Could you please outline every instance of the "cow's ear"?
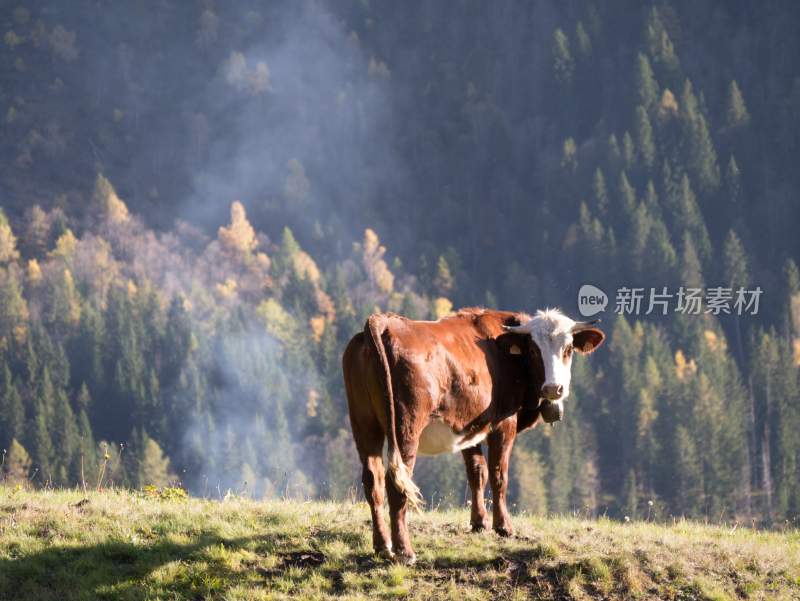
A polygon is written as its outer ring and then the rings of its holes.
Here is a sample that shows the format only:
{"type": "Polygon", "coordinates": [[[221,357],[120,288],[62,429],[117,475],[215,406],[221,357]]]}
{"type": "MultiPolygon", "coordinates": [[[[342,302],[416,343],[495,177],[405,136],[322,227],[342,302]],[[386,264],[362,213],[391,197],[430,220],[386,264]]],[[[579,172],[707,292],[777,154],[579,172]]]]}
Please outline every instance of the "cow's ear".
{"type": "Polygon", "coordinates": [[[504,354],[513,355],[527,356],[528,351],[528,347],[530,343],[530,336],[526,334],[519,334],[511,332],[507,332],[497,337],[496,340],[501,350],[504,354]]]}
{"type": "Polygon", "coordinates": [[[584,354],[590,354],[600,346],[605,339],[604,333],[600,330],[596,328],[585,328],[573,334],[573,347],[575,351],[584,354]]]}

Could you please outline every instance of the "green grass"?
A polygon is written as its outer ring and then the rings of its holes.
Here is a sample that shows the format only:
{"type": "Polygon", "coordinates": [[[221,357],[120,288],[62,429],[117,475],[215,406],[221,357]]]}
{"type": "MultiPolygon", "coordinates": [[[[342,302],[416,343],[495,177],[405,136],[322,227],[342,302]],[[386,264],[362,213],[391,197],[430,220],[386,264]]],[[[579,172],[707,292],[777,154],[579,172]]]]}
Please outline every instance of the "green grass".
{"type": "Polygon", "coordinates": [[[470,534],[467,511],[436,511],[411,516],[412,537],[419,557],[414,567],[396,565],[373,558],[367,505],[312,502],[258,502],[241,499],[218,501],[171,498],[117,491],[85,494],[73,491],[31,492],[0,487],[0,601],[127,599],[248,600],[271,599],[381,598],[386,599],[672,599],[677,600],[800,599],[800,534],[723,528],[682,521],[669,526],[556,517],[538,518],[515,516],[518,537],[503,540],[492,533],[470,534]]]}

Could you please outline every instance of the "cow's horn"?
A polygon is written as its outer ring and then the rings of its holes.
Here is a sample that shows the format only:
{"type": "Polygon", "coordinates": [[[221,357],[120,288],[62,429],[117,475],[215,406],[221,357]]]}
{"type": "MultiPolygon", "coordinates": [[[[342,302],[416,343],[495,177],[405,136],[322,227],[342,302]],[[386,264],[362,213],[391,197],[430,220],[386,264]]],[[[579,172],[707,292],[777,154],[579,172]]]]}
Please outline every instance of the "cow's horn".
{"type": "Polygon", "coordinates": [[[590,327],[600,322],[600,319],[596,319],[589,321],[575,322],[572,328],[573,332],[579,331],[590,327]]]}
{"type": "Polygon", "coordinates": [[[525,334],[530,333],[530,328],[529,326],[530,322],[526,322],[526,323],[515,326],[510,326],[504,325],[503,327],[506,331],[514,333],[523,333],[525,334]]]}

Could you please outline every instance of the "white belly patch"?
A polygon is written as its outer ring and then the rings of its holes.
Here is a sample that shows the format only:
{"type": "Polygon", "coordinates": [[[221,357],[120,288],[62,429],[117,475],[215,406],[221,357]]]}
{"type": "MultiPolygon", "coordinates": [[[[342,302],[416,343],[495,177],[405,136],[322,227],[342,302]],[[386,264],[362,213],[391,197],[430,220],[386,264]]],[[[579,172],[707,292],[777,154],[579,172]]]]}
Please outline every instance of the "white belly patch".
{"type": "Polygon", "coordinates": [[[487,437],[488,429],[470,434],[462,434],[456,433],[445,423],[440,419],[433,419],[422,432],[417,452],[422,455],[435,455],[445,453],[454,453],[482,442],[487,437]]]}

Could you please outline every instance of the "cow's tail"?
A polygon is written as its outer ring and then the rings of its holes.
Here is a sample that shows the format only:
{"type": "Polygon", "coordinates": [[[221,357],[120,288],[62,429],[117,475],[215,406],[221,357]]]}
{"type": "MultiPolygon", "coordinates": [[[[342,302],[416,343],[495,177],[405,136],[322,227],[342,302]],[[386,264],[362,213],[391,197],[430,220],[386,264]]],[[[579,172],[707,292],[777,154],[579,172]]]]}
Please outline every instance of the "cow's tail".
{"type": "Polygon", "coordinates": [[[385,328],[384,317],[380,315],[371,315],[368,320],[366,328],[377,352],[382,376],[381,377],[385,404],[387,412],[388,475],[392,480],[399,492],[405,495],[410,507],[414,510],[419,511],[424,503],[420,490],[413,481],[410,471],[404,462],[398,449],[396,428],[395,405],[390,368],[382,337],[385,328]]]}

